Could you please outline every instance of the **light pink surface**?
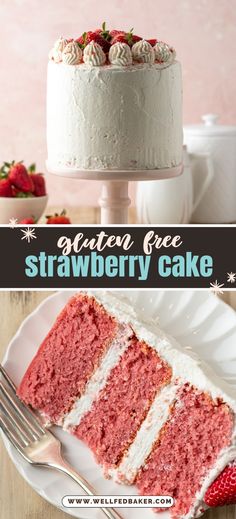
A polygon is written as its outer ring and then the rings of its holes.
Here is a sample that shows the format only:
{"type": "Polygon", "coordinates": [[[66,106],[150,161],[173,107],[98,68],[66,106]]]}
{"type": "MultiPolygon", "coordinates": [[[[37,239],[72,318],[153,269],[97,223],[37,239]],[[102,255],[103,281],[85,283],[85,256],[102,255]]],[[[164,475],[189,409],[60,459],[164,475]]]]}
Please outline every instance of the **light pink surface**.
{"type": "MultiPolygon", "coordinates": [[[[0,34],[1,62],[0,90],[1,102],[0,137],[0,160],[24,159],[28,162],[35,160],[41,170],[45,170],[46,147],[45,132],[45,102],[47,57],[49,49],[56,38],[61,35],[76,37],[87,29],[96,28],[105,19],[109,26],[127,29],[134,27],[136,32],[146,37],[158,37],[176,46],[178,59],[182,62],[184,90],[184,123],[197,122],[204,112],[219,112],[223,123],[236,123],[236,106],[234,101],[236,86],[236,16],[235,1],[229,0],[134,0],[124,1],[86,0],[51,0],[43,2],[39,0],[1,0],[0,7],[1,30],[0,34]]],[[[48,176],[48,186],[51,204],[74,205],[94,204],[100,190],[98,184],[84,181],[74,181],[48,176]]]]}

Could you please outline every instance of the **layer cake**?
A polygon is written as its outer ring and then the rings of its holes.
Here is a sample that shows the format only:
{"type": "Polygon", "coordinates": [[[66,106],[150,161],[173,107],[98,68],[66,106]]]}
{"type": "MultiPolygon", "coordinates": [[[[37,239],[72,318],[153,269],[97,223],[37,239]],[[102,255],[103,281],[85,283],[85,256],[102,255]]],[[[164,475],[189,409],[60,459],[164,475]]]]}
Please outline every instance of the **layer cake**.
{"type": "Polygon", "coordinates": [[[112,35],[113,31],[107,31],[104,45],[99,34],[97,43],[96,33],[89,31],[86,36],[73,40],[61,38],[55,44],[51,52],[48,67],[47,92],[47,132],[48,162],[50,169],[61,170],[69,168],[84,170],[151,170],[176,167],[182,163],[182,83],[180,63],[175,60],[175,53],[172,47],[156,40],[147,41],[140,38],[137,42],[133,37],[116,39],[112,35]]]}
{"type": "Polygon", "coordinates": [[[232,390],[211,372],[210,368],[191,355],[185,352],[175,340],[169,337],[154,323],[145,321],[128,305],[112,294],[97,292],[93,293],[81,293],[71,298],[63,310],[29,366],[17,392],[21,399],[42,413],[49,423],[60,425],[86,443],[94,453],[97,462],[103,466],[105,476],[110,477],[119,483],[135,484],[141,495],[171,495],[176,502],[170,511],[174,519],[198,517],[207,507],[203,499],[209,487],[228,464],[236,458],[235,418],[236,406],[232,390]]]}

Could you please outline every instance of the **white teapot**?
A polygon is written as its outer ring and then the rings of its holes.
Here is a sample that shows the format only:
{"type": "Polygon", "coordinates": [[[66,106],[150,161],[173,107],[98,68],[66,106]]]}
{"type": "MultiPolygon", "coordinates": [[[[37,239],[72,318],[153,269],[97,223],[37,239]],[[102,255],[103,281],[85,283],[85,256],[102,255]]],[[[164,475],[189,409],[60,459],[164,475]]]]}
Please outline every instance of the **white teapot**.
{"type": "MultiPolygon", "coordinates": [[[[205,192],[199,204],[194,208],[191,220],[197,223],[231,223],[236,222],[236,126],[222,125],[218,123],[218,116],[215,114],[207,114],[202,116],[203,124],[184,126],[184,141],[190,154],[203,153],[210,154],[214,170],[214,180],[205,192]]],[[[196,165],[195,176],[200,173],[200,167],[196,165]]]]}
{"type": "Polygon", "coordinates": [[[183,147],[183,163],[184,167],[183,172],[179,177],[164,180],[139,182],[137,186],[136,206],[138,222],[145,224],[184,224],[189,223],[192,213],[196,210],[213,179],[214,174],[210,155],[206,153],[201,154],[197,153],[188,154],[186,146],[183,147]]]}

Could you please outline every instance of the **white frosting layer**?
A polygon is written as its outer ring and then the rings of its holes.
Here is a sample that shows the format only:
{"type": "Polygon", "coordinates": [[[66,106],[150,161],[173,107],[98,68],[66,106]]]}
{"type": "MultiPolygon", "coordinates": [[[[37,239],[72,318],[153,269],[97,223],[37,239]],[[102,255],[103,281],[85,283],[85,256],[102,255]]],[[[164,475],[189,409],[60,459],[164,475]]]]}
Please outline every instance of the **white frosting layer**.
{"type": "Polygon", "coordinates": [[[182,161],[182,84],[180,63],[176,62],[165,68],[157,64],[139,64],[122,68],[115,65],[99,67],[89,67],[85,64],[69,66],[62,63],[58,64],[51,61],[48,65],[47,114],[47,132],[48,160],[51,168],[72,167],[83,170],[90,169],[156,169],[178,166],[182,161]]]}
{"type": "Polygon", "coordinates": [[[121,483],[132,484],[134,481],[138,471],[142,466],[150,453],[153,445],[161,429],[169,417],[170,407],[175,401],[176,394],[180,386],[176,384],[169,384],[168,386],[164,387],[156,397],[149,411],[128,451],[123,458],[118,468],[108,470],[108,473],[116,482],[121,483]]]}
{"type": "Polygon", "coordinates": [[[66,416],[62,427],[66,430],[74,426],[79,425],[80,422],[85,413],[89,411],[94,401],[98,396],[100,392],[105,386],[112,369],[116,366],[122,356],[129,345],[128,339],[133,335],[133,332],[129,325],[120,325],[115,337],[110,346],[110,347],[98,368],[87,384],[85,391],[81,398],[77,399],[71,411],[66,416]]]}

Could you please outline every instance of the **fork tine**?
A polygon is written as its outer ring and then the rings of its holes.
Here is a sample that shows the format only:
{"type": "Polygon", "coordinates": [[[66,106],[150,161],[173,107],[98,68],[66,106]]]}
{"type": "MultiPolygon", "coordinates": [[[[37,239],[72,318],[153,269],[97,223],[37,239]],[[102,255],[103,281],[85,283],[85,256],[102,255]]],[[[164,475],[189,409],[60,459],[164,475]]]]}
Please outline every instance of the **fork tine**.
{"type": "Polygon", "coordinates": [[[5,400],[5,412],[12,416],[12,420],[15,421],[16,426],[20,429],[28,442],[31,441],[36,440],[39,438],[39,434],[36,433],[33,429],[29,427],[27,422],[24,415],[24,418],[19,411],[18,403],[16,403],[7,390],[7,389],[0,381],[0,392],[2,392],[5,400]]]}
{"type": "Polygon", "coordinates": [[[32,434],[29,438],[29,436],[26,431],[22,426],[17,416],[14,412],[14,408],[13,410],[10,405],[8,400],[4,401],[3,398],[0,404],[0,408],[4,414],[8,419],[8,420],[12,422],[22,441],[24,442],[25,446],[28,446],[30,442],[37,438],[32,438],[32,434]]]}
{"type": "Polygon", "coordinates": [[[14,435],[9,427],[9,425],[7,422],[6,417],[5,420],[1,414],[0,419],[0,426],[7,438],[13,445],[18,451],[21,454],[23,454],[22,446],[20,443],[18,438],[14,435]]]}
{"type": "Polygon", "coordinates": [[[9,399],[16,410],[21,417],[23,421],[27,423],[28,426],[31,430],[33,434],[37,434],[39,438],[39,436],[46,433],[46,431],[34,414],[19,398],[16,393],[16,387],[9,376],[0,364],[0,371],[11,390],[13,394],[12,398],[6,387],[4,388],[7,393],[9,399]]]}
{"type": "MultiPolygon", "coordinates": [[[[21,423],[21,427],[23,424],[25,431],[25,436],[27,436],[28,441],[30,441],[37,440],[40,436],[41,434],[36,431],[28,420],[24,412],[20,408],[18,400],[18,397],[14,394],[13,398],[5,386],[0,382],[0,390],[3,394],[6,401],[8,402],[9,406],[7,411],[9,415],[13,415],[14,414],[21,423]]],[[[17,424],[19,427],[18,423],[17,424]]]]}
{"type": "Polygon", "coordinates": [[[8,383],[11,387],[14,392],[16,392],[17,389],[15,385],[5,370],[1,364],[0,365],[0,370],[2,374],[8,383]]]}

